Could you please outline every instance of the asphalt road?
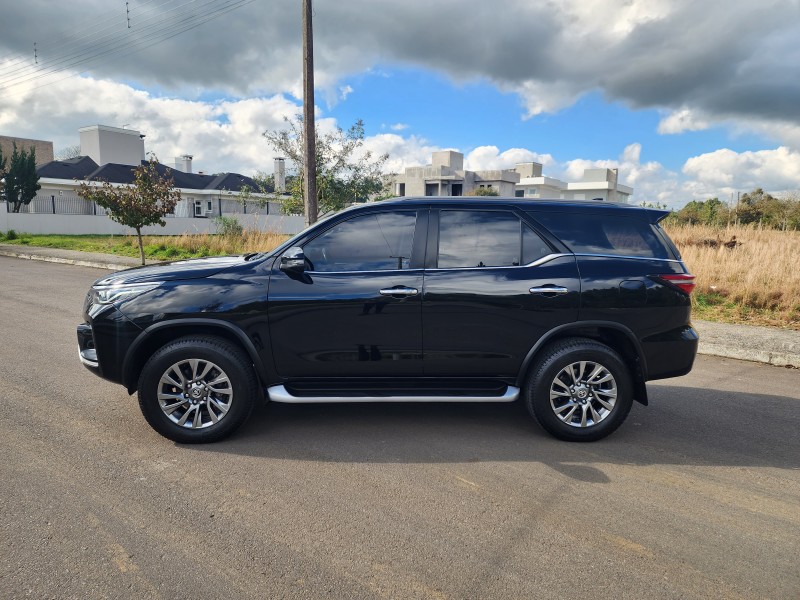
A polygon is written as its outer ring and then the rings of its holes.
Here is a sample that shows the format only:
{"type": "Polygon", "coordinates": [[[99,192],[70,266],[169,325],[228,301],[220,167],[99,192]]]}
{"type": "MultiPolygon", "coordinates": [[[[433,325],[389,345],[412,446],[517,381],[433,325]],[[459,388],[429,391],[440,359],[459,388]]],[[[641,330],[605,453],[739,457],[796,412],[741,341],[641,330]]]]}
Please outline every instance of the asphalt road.
{"type": "Polygon", "coordinates": [[[635,405],[626,424],[609,439],[586,446],[555,441],[538,428],[519,405],[271,405],[258,409],[246,426],[229,441],[207,446],[179,446],[160,437],[145,424],[136,402],[120,387],[98,379],[79,365],[74,332],[86,288],[103,271],[0,257],[0,598],[615,598],[800,598],[800,371],[702,356],[690,376],[650,385],[651,406],[635,405]]]}

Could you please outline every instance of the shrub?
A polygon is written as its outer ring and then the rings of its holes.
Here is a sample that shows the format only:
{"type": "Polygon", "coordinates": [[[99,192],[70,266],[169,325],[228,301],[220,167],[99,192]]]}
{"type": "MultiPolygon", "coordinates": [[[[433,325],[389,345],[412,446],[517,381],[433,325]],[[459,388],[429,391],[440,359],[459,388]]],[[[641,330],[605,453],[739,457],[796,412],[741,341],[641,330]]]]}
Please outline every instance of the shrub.
{"type": "Polygon", "coordinates": [[[223,216],[218,216],[213,219],[214,224],[218,233],[225,237],[240,237],[243,233],[243,227],[235,217],[223,216]]]}
{"type": "Polygon", "coordinates": [[[15,240],[19,237],[18,236],[14,229],[10,229],[5,235],[5,239],[10,241],[15,240]]]}

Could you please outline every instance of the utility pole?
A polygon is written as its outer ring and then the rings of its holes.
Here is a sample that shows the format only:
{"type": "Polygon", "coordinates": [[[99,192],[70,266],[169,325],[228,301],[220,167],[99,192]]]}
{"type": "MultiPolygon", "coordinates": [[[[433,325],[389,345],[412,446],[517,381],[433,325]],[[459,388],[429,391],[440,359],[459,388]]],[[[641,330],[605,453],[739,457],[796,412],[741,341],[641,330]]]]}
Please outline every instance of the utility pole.
{"type": "Polygon", "coordinates": [[[302,0],[303,46],[303,70],[304,146],[304,202],[306,227],[317,221],[318,206],[316,172],[315,129],[314,100],[313,44],[312,11],[312,0],[302,0]]]}

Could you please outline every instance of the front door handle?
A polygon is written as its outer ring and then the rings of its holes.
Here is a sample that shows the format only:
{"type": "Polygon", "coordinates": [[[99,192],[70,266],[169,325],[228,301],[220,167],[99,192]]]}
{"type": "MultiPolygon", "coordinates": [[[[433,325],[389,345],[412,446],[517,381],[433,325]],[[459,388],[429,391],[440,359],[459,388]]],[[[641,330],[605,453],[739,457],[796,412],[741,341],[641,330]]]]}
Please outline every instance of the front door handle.
{"type": "Polygon", "coordinates": [[[557,286],[545,286],[543,287],[531,287],[529,290],[530,293],[535,294],[565,294],[569,292],[568,288],[557,286]]]}
{"type": "Polygon", "coordinates": [[[396,287],[394,288],[387,288],[379,290],[379,294],[386,296],[415,296],[419,293],[416,288],[404,287],[396,287]]]}

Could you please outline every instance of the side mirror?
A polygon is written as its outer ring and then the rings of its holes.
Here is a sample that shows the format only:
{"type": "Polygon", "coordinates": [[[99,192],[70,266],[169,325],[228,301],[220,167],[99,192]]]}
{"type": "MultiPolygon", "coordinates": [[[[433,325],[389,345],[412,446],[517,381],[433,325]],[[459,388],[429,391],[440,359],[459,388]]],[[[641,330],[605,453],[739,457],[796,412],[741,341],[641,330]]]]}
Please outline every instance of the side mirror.
{"type": "Polygon", "coordinates": [[[306,268],[306,259],[302,248],[295,246],[285,251],[281,257],[280,268],[282,271],[296,273],[304,272],[306,268]]]}

